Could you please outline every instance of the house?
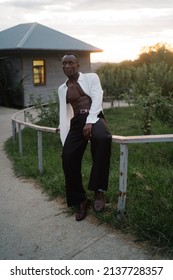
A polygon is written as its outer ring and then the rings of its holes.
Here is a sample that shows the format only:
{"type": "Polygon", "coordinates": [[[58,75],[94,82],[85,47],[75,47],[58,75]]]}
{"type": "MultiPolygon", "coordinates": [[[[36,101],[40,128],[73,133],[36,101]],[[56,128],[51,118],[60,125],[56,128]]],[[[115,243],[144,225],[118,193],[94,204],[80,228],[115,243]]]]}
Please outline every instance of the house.
{"type": "Polygon", "coordinates": [[[26,107],[32,105],[30,97],[32,95],[36,98],[40,96],[43,102],[47,102],[57,89],[58,87],[65,79],[62,69],[61,63],[61,59],[66,52],[73,51],[79,55],[80,59],[80,70],[83,72],[91,72],[90,63],[90,53],[101,52],[102,50],[84,42],[45,26],[38,23],[29,23],[18,25],[0,32],[0,105],[26,107]]]}

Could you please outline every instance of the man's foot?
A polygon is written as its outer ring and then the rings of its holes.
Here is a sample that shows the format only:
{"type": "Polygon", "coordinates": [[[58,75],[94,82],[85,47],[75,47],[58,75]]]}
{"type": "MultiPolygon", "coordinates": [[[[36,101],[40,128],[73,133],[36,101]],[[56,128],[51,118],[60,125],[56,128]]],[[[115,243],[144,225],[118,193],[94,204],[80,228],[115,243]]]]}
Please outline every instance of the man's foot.
{"type": "Polygon", "coordinates": [[[96,191],[98,192],[95,192],[95,198],[93,203],[93,207],[96,212],[100,212],[104,210],[105,206],[105,203],[104,192],[100,191],[96,191]]]}
{"type": "Polygon", "coordinates": [[[87,211],[88,201],[87,199],[81,203],[78,207],[78,209],[76,213],[76,221],[80,221],[84,219],[86,217],[87,211]]]}

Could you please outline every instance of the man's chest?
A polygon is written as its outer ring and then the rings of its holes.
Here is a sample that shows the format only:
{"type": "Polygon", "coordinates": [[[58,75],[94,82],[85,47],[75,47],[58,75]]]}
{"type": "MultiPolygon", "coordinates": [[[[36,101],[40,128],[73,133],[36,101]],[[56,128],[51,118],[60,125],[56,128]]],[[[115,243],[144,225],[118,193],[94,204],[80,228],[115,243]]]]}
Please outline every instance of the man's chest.
{"type": "Polygon", "coordinates": [[[69,80],[68,85],[67,94],[66,99],[67,97],[67,102],[72,103],[70,102],[74,102],[78,100],[82,97],[86,95],[82,88],[80,86],[77,82],[70,82],[69,80]]]}

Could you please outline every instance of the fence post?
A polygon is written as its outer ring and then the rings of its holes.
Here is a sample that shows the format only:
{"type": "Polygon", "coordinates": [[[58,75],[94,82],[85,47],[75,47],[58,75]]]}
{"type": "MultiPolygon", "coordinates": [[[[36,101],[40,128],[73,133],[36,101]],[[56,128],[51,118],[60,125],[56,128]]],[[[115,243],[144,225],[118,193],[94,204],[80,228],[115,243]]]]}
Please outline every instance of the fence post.
{"type": "Polygon", "coordinates": [[[27,114],[25,110],[24,113],[24,122],[28,122],[26,121],[27,119],[27,114]]]}
{"type": "Polygon", "coordinates": [[[43,168],[42,157],[42,131],[38,130],[37,134],[38,132],[38,168],[41,174],[43,172],[43,168]]]}
{"type": "Polygon", "coordinates": [[[16,137],[16,123],[13,119],[12,122],[12,131],[13,145],[15,143],[16,137]]]}
{"type": "Polygon", "coordinates": [[[21,125],[22,124],[18,123],[18,127],[19,141],[19,153],[22,158],[22,138],[21,125]]]}
{"type": "Polygon", "coordinates": [[[127,182],[127,176],[128,158],[128,145],[126,144],[120,144],[120,166],[119,183],[119,194],[118,199],[117,214],[117,218],[120,219],[122,218],[124,214],[126,198],[127,182]]]}

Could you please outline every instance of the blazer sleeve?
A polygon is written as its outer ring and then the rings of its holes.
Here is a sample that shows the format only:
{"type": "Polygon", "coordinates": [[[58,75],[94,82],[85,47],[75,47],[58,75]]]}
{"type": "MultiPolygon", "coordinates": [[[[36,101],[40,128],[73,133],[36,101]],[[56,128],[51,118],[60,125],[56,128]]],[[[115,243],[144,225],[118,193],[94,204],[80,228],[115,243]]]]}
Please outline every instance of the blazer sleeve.
{"type": "Polygon", "coordinates": [[[103,91],[101,85],[100,80],[97,74],[96,73],[92,73],[92,74],[88,76],[89,96],[90,95],[92,102],[88,117],[87,118],[86,123],[94,123],[98,121],[98,115],[102,109],[103,95],[103,91]]]}
{"type": "Polygon", "coordinates": [[[59,100],[59,122],[60,136],[62,144],[63,146],[65,141],[65,140],[69,131],[70,125],[70,121],[73,116],[73,110],[71,106],[71,105],[66,103],[66,90],[64,86],[60,86],[58,90],[59,100]]]}

